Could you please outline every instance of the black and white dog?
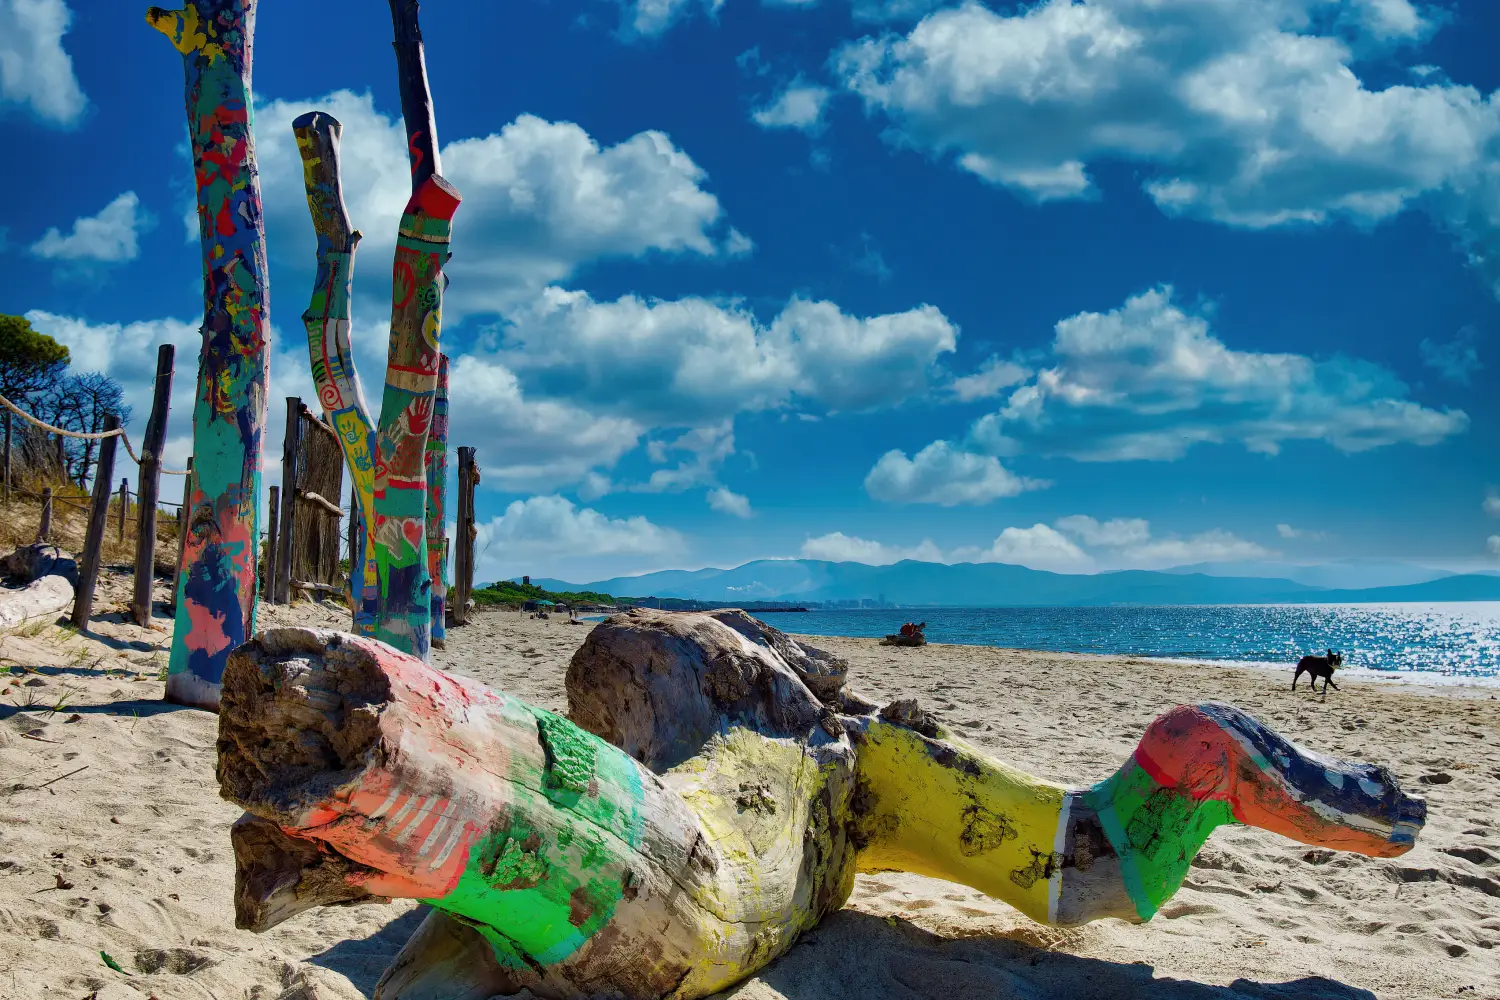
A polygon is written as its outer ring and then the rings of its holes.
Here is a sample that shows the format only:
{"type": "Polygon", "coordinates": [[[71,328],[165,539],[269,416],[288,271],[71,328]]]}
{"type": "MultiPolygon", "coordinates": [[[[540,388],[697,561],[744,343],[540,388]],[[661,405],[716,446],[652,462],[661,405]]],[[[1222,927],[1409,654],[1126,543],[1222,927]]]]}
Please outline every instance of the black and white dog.
{"type": "Polygon", "coordinates": [[[1331,684],[1336,691],[1339,687],[1332,682],[1333,673],[1342,663],[1342,655],[1328,648],[1325,655],[1308,655],[1301,658],[1295,668],[1292,689],[1296,689],[1297,681],[1304,672],[1310,675],[1310,687],[1316,690],[1315,686],[1317,678],[1321,677],[1325,680],[1322,692],[1326,697],[1327,689],[1331,684]]]}

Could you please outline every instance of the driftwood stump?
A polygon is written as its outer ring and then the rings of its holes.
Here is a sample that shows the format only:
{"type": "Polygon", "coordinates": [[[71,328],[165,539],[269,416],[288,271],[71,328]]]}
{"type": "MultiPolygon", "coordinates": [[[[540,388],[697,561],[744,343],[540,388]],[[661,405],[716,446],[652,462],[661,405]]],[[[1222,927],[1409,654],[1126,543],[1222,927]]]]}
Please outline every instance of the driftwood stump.
{"type": "Polygon", "coordinates": [[[844,689],[845,664],[737,611],[710,614],[637,611],[613,617],[591,632],[567,671],[571,722],[430,666],[373,640],[305,628],[268,631],[231,655],[221,705],[218,772],[223,795],[249,811],[235,829],[237,924],[260,931],[312,905],[419,898],[435,908],[388,970],[375,995],[386,1000],[431,1000],[533,991],[538,997],[696,998],[723,989],[766,965],[848,897],[856,871],[908,870],[973,885],[1042,922],[1071,925],[1106,916],[1148,920],[1181,883],[1191,859],[1215,826],[1238,820],[1309,843],[1388,857],[1409,850],[1425,819],[1425,804],[1403,794],[1386,771],[1303,752],[1228,705],[1177,708],[1151,724],[1135,753],[1115,775],[1086,789],[1051,785],[991,759],[954,736],[910,700],[880,709],[844,689]]]}

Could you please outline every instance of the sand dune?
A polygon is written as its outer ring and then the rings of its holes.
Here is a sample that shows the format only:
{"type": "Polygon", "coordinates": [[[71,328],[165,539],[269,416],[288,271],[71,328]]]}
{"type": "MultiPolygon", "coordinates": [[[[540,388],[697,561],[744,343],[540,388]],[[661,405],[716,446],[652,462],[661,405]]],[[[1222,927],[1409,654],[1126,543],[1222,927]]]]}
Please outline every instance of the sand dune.
{"type": "MultiPolygon", "coordinates": [[[[1105,921],[1066,931],[1037,926],[1004,905],[962,887],[908,875],[862,876],[852,903],[771,967],[727,994],[741,1000],[955,1000],[959,998],[1500,998],[1500,763],[1492,749],[1500,736],[1500,704],[1483,688],[1425,689],[1347,680],[1326,699],[1287,691],[1289,673],[950,646],[890,650],[871,641],[828,638],[816,642],[851,659],[851,685],[876,699],[915,694],[979,745],[1051,779],[1078,783],[1095,779],[1117,768],[1151,717],[1174,704],[1208,697],[1235,702],[1308,747],[1386,764],[1429,799],[1430,822],[1418,848],[1400,859],[1380,860],[1313,850],[1251,829],[1220,830],[1200,855],[1179,895],[1147,926],[1105,921]]],[[[15,664],[0,699],[0,997],[93,997],[97,1000],[306,1000],[367,997],[382,969],[421,917],[415,903],[314,910],[259,936],[233,929],[228,828],[239,809],[219,799],[213,774],[216,718],[160,704],[166,633],[120,623],[116,614],[85,638],[45,625],[0,638],[0,663],[15,664]]],[[[498,612],[454,632],[437,662],[556,711],[566,708],[562,672],[586,627],[498,612]]],[[[266,610],[261,623],[344,624],[337,611],[303,605],[266,610]]]]}

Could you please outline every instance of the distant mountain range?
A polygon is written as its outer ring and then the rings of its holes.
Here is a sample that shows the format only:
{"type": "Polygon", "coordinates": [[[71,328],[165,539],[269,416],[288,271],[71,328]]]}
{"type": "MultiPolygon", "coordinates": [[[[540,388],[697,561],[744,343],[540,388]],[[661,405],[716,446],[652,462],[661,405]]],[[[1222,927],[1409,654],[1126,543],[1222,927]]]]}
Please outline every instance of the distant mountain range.
{"type": "Polygon", "coordinates": [[[963,607],[1284,603],[1366,603],[1500,600],[1500,576],[1484,573],[1460,575],[1391,562],[1353,561],[1309,567],[1270,563],[1201,564],[1160,571],[1129,570],[1094,574],[1061,574],[1001,563],[940,564],[907,560],[890,565],[795,559],[754,561],[731,569],[671,570],[578,584],[552,579],[533,579],[532,583],[553,591],[593,590],[621,597],[669,597],[727,603],[770,600],[799,603],[870,599],[902,605],[963,607]],[[1264,575],[1273,569],[1289,575],[1264,575]]]}

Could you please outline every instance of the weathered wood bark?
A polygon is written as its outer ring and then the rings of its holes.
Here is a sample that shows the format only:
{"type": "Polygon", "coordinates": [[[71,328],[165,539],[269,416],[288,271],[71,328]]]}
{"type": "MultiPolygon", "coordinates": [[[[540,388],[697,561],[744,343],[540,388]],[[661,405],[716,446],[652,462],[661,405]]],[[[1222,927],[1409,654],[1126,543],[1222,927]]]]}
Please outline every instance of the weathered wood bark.
{"type": "Polygon", "coordinates": [[[274,485],[269,488],[269,508],[268,527],[264,560],[264,593],[266,602],[270,604],[278,603],[274,584],[276,568],[277,553],[279,549],[279,520],[280,488],[274,485]]]}
{"type": "Polygon", "coordinates": [[[456,547],[454,553],[454,584],[449,609],[455,626],[467,624],[470,615],[474,565],[474,545],[477,534],[474,510],[474,492],[480,476],[473,447],[459,447],[458,452],[458,488],[456,502],[456,547]]]}
{"type": "Polygon", "coordinates": [[[3,413],[4,423],[3,471],[3,503],[8,506],[10,502],[12,457],[12,412],[7,408],[3,413]]]}
{"type": "Polygon", "coordinates": [[[447,555],[448,543],[445,524],[447,502],[448,394],[449,360],[447,355],[439,355],[439,369],[432,424],[425,455],[427,490],[425,525],[427,539],[428,567],[431,589],[431,641],[434,647],[442,649],[445,639],[445,605],[447,593],[447,555]]]}
{"type": "Polygon", "coordinates": [[[436,909],[394,962],[375,994],[385,1000],[430,1000],[531,990],[543,997],[695,998],[720,990],[774,959],[849,894],[855,870],[911,870],[974,885],[1043,922],[1068,925],[1111,915],[1145,921],[1179,885],[1193,856],[1216,824],[1245,822],[1309,843],[1387,857],[1409,851],[1425,819],[1425,804],[1403,794],[1387,771],[1303,752],[1228,705],[1180,707],[1151,724],[1135,753],[1114,776],[1085,789],[1055,786],[988,758],[908,700],[881,709],[843,689],[844,665],[739,612],[688,614],[635,611],[593,630],[568,669],[570,722],[365,639],[303,629],[268,631],[233,656],[221,716],[219,777],[223,794],[304,846],[264,851],[237,871],[239,919],[261,927],[291,899],[415,896],[436,909]]]}
{"type": "MultiPolygon", "coordinates": [[[[302,319],[307,332],[312,378],[325,416],[337,435],[353,482],[354,508],[365,522],[373,511],[376,447],[374,425],[355,366],[350,338],[350,304],[355,256],[361,234],[352,228],[342,190],[340,164],[341,123],[325,112],[309,112],[292,122],[304,169],[304,185],[317,240],[317,269],[311,301],[302,319]]],[[[378,582],[372,542],[351,550],[351,606],[355,634],[374,635],[378,597],[378,582]]],[[[373,537],[367,522],[350,528],[367,541],[373,537]]]]}
{"type": "Polygon", "coordinates": [[[193,423],[195,470],[190,529],[183,552],[166,697],[170,701],[215,709],[227,654],[253,632],[256,597],[263,437],[267,413],[269,307],[264,229],[251,123],[251,79],[255,0],[197,0],[179,12],[150,7],[146,20],[167,37],[183,56],[187,109],[204,265],[204,323],[193,423]]]}
{"type": "Polygon", "coordinates": [[[301,416],[302,403],[298,397],[287,397],[282,467],[281,511],[278,526],[278,543],[273,581],[273,603],[286,604],[291,603],[290,581],[292,574],[293,548],[299,514],[296,491],[296,485],[302,459],[303,426],[301,416]]]}
{"type": "MultiPolygon", "coordinates": [[[[106,528],[112,478],[118,435],[112,435],[101,440],[86,529],[80,569],[80,577],[76,591],[71,622],[79,629],[86,630],[92,615],[95,588],[102,560],[102,545],[106,528]]],[[[113,414],[107,414],[102,429],[107,432],[119,428],[119,419],[113,414]]]]}
{"type": "Polygon", "coordinates": [[[128,478],[122,478],[118,492],[117,527],[117,544],[124,545],[126,531],[126,521],[128,517],[129,505],[129,495],[128,478]]]}
{"type": "MultiPolygon", "coordinates": [[[[224,795],[292,836],[319,841],[352,864],[345,881],[373,895],[419,897],[472,923],[488,943],[493,993],[533,986],[542,995],[700,996],[735,981],[783,950],[825,913],[840,906],[853,886],[854,852],[845,817],[854,792],[852,747],[839,727],[819,727],[819,705],[785,665],[751,657],[702,682],[731,695],[734,707],[769,720],[766,733],[740,728],[712,740],[691,763],[659,777],[618,749],[568,722],[369,640],[304,629],[267,631],[233,655],[221,711],[219,777],[224,795]]],[[[241,867],[236,885],[282,885],[284,877],[241,867]]],[[[409,966],[418,979],[390,996],[405,996],[430,978],[430,963],[409,966]]],[[[254,921],[272,902],[263,904],[242,905],[241,920],[254,921]]]]}
{"type": "Polygon", "coordinates": [[[170,406],[171,387],[174,373],[175,345],[165,344],[159,347],[152,408],[144,434],[138,480],[139,502],[133,586],[132,616],[136,623],[143,626],[150,623],[152,615],[152,589],[155,572],[155,558],[157,518],[161,473],[161,453],[165,438],[170,406]]]}
{"type": "Polygon", "coordinates": [[[43,487],[42,504],[36,541],[39,543],[47,541],[50,535],[53,512],[53,492],[51,487],[43,487]]]}

